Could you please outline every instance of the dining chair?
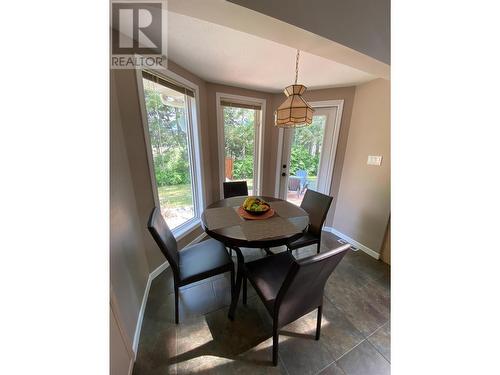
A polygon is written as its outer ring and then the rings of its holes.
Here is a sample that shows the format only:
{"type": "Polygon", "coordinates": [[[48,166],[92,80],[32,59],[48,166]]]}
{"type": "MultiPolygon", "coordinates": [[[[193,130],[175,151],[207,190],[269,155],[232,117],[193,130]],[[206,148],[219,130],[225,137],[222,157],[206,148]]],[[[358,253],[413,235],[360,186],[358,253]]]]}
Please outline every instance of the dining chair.
{"type": "Polygon", "coordinates": [[[250,281],[265,306],[273,321],[273,348],[272,357],[273,365],[277,365],[278,357],[279,329],[318,308],[315,339],[319,341],[320,335],[324,288],[326,281],[349,249],[350,245],[346,244],[339,247],[320,254],[297,260],[287,251],[250,262],[245,264],[245,272],[243,301],[246,305],[246,282],[250,281]]]}
{"type": "Polygon", "coordinates": [[[179,251],[176,240],[165,221],[159,208],[155,207],[152,211],[147,226],[152,236],[170,265],[174,278],[175,308],[175,323],[178,324],[179,320],[179,288],[197,281],[205,279],[222,273],[231,272],[231,295],[234,295],[234,265],[223,244],[215,239],[209,239],[187,247],[179,251]]]}
{"type": "Polygon", "coordinates": [[[317,252],[319,255],[320,249],[322,228],[332,201],[332,197],[315,191],[310,189],[307,189],[300,206],[303,209],[308,213],[310,223],[308,229],[301,238],[287,245],[289,251],[310,245],[317,244],[317,252]]]}
{"type": "Polygon", "coordinates": [[[223,182],[223,184],[224,198],[228,198],[238,196],[246,196],[248,195],[248,191],[247,182],[245,181],[233,181],[231,182],[223,182]]]}

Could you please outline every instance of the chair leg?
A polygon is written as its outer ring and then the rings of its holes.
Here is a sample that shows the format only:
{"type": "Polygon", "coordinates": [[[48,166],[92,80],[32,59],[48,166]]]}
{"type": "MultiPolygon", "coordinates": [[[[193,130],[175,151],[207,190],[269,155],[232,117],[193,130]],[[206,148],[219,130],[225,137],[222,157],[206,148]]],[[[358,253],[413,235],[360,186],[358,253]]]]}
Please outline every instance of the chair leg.
{"type": "Polygon", "coordinates": [[[321,253],[320,252],[321,241],[319,241],[317,245],[317,254],[321,253]]]}
{"type": "Polygon", "coordinates": [[[179,322],[179,290],[178,286],[174,286],[175,300],[175,323],[178,324],[179,322]]]}
{"type": "Polygon", "coordinates": [[[321,328],[322,312],[322,306],[320,306],[318,307],[317,322],[316,335],[315,339],[319,341],[321,328]]]}
{"type": "Polygon", "coordinates": [[[246,275],[243,275],[243,304],[246,305],[247,303],[247,279],[246,275]]]}
{"type": "Polygon", "coordinates": [[[235,290],[235,274],[234,265],[230,272],[231,288],[231,298],[233,298],[235,290]]]}
{"type": "Polygon", "coordinates": [[[267,248],[263,248],[263,249],[268,256],[270,255],[274,255],[274,253],[269,249],[271,248],[265,247],[267,248]]]}
{"type": "Polygon", "coordinates": [[[279,339],[278,328],[276,323],[274,323],[273,328],[273,350],[272,357],[273,365],[276,366],[277,366],[278,360],[278,351],[279,339]]]}

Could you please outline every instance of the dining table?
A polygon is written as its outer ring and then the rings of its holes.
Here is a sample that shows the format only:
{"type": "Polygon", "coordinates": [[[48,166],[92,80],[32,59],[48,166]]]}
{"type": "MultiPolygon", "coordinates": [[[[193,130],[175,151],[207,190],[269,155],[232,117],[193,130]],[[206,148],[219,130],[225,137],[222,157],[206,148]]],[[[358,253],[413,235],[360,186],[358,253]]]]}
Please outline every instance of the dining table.
{"type": "Polygon", "coordinates": [[[238,196],[220,200],[209,205],[203,212],[201,216],[202,227],[209,236],[223,243],[226,247],[234,250],[237,256],[237,267],[236,282],[228,315],[229,319],[234,320],[235,313],[242,284],[245,260],[244,253],[241,248],[263,248],[270,254],[270,248],[286,245],[300,238],[307,229],[309,222],[309,216],[305,210],[289,202],[278,198],[263,196],[257,197],[268,203],[272,211],[262,217],[245,214],[241,208],[243,203],[247,196],[238,196]]]}

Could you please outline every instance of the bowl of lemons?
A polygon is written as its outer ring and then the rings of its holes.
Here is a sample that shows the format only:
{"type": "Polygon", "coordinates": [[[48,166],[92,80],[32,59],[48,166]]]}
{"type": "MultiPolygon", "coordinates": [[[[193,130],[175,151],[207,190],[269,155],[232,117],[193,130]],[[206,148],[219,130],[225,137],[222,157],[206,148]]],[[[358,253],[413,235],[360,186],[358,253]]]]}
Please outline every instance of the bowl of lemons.
{"type": "Polygon", "coordinates": [[[266,202],[259,198],[255,197],[249,197],[247,198],[246,198],[242,205],[242,208],[248,213],[254,215],[261,215],[269,211],[270,207],[270,205],[266,202]]]}

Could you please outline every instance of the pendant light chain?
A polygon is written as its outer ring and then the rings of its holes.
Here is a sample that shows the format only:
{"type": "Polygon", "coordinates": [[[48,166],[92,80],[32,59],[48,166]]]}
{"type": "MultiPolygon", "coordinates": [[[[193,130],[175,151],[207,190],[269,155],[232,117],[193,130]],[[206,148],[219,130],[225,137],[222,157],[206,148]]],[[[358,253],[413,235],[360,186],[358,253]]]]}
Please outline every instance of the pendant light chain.
{"type": "Polygon", "coordinates": [[[298,78],[298,72],[299,60],[299,56],[300,52],[297,48],[296,61],[296,69],[295,80],[295,84],[297,84],[298,78]]]}

